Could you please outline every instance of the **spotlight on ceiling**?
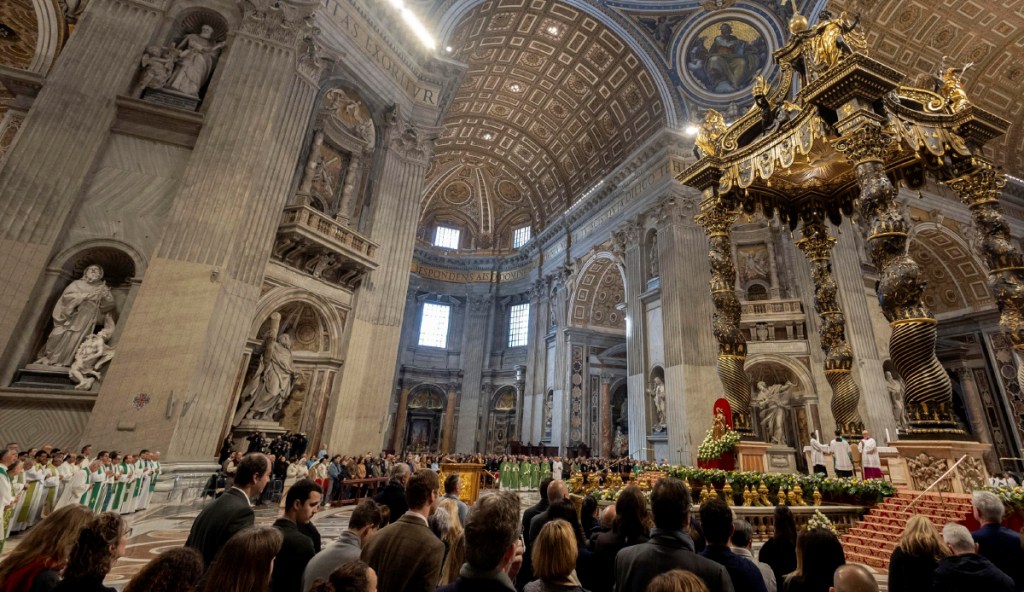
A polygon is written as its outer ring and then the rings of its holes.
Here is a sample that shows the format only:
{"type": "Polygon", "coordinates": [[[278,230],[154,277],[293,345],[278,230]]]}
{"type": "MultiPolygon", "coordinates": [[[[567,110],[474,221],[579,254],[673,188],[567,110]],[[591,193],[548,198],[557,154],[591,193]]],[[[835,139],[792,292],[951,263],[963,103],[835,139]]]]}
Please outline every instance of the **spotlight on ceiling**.
{"type": "Polygon", "coordinates": [[[451,53],[453,50],[454,49],[450,46],[446,46],[445,50],[447,53],[451,53]]]}
{"type": "Polygon", "coordinates": [[[509,86],[509,90],[512,92],[517,93],[521,91],[522,90],[521,86],[517,83],[514,83],[509,86]]]}
{"type": "Polygon", "coordinates": [[[695,136],[699,133],[699,128],[695,125],[691,124],[687,125],[684,131],[687,136],[695,136]]]}
{"type": "Polygon", "coordinates": [[[485,141],[489,141],[493,139],[493,134],[487,132],[482,135],[482,137],[485,141]]]}
{"type": "Polygon", "coordinates": [[[547,27],[546,31],[551,35],[556,36],[559,34],[559,30],[557,26],[552,25],[552,26],[547,27]]]}

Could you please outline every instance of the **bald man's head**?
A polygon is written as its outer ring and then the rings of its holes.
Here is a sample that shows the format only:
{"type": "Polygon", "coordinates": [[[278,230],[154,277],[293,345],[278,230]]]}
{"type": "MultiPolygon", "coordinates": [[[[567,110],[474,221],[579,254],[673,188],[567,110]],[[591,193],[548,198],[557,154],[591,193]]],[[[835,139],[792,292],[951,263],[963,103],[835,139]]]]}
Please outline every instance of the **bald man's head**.
{"type": "Polygon", "coordinates": [[[834,574],[834,585],[830,589],[831,592],[879,592],[879,587],[877,581],[867,568],[862,565],[856,564],[846,564],[838,567],[834,574]]]}

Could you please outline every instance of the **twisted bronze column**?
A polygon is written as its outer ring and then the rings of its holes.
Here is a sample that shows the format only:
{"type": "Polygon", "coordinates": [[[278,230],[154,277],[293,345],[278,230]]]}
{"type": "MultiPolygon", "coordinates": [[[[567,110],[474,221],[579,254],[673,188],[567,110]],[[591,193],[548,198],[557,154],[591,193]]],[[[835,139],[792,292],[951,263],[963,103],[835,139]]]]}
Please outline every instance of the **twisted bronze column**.
{"type": "Polygon", "coordinates": [[[702,204],[702,212],[696,216],[696,222],[702,226],[710,241],[709,259],[712,277],[710,283],[715,311],[713,315],[713,332],[719,345],[718,372],[724,388],[724,397],[732,408],[734,428],[742,434],[750,436],[752,432],[749,419],[750,397],[750,386],[744,367],[747,349],[745,337],[740,329],[741,307],[735,290],[736,274],[731,245],[730,229],[738,214],[734,203],[727,198],[716,196],[702,204]]]}
{"type": "Polygon", "coordinates": [[[884,169],[883,154],[894,138],[882,128],[882,122],[869,116],[860,118],[855,127],[838,126],[845,130],[842,137],[835,141],[835,147],[854,164],[861,192],[858,200],[861,229],[866,236],[868,254],[880,276],[876,289],[882,312],[891,325],[890,354],[893,364],[905,382],[905,401],[910,423],[905,436],[921,438],[962,438],[967,436],[956,420],[952,407],[952,390],[949,378],[935,355],[936,321],[922,300],[925,282],[919,266],[907,253],[909,224],[896,203],[897,190],[890,181],[884,169]]]}
{"type": "Polygon", "coordinates": [[[831,408],[837,426],[847,438],[859,438],[864,428],[858,409],[860,394],[859,388],[852,376],[853,354],[845,335],[845,316],[839,305],[837,294],[838,288],[832,269],[831,252],[836,242],[821,219],[803,223],[802,238],[795,243],[805,254],[812,265],[812,273],[815,289],[815,309],[820,318],[819,335],[821,347],[825,354],[824,371],[833,393],[831,408]]]}
{"type": "Polygon", "coordinates": [[[995,170],[990,163],[980,160],[972,162],[973,168],[960,176],[946,182],[947,186],[954,190],[968,206],[972,214],[975,229],[980,237],[979,250],[989,269],[991,286],[1000,311],[1000,325],[1010,338],[1018,355],[1018,383],[1024,384],[1024,366],[1021,362],[1024,351],[1024,255],[1012,243],[1009,228],[1003,216],[998,197],[1006,182],[1005,176],[995,170]]]}

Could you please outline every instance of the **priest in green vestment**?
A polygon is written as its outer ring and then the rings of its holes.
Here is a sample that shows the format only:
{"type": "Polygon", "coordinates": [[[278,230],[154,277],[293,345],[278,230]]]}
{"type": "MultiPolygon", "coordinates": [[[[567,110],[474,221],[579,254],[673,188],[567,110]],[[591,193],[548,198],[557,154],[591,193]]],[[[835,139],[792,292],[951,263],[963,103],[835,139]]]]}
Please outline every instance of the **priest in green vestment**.
{"type": "Polygon", "coordinates": [[[528,457],[523,457],[520,464],[520,490],[530,488],[532,481],[532,465],[529,461],[528,457]]]}
{"type": "Polygon", "coordinates": [[[519,489],[520,485],[520,466],[514,457],[510,462],[510,476],[509,489],[515,491],[519,489]]]}
{"type": "Polygon", "coordinates": [[[551,465],[548,459],[542,458],[539,467],[539,473],[538,488],[539,486],[539,482],[552,477],[552,470],[551,465]]]}

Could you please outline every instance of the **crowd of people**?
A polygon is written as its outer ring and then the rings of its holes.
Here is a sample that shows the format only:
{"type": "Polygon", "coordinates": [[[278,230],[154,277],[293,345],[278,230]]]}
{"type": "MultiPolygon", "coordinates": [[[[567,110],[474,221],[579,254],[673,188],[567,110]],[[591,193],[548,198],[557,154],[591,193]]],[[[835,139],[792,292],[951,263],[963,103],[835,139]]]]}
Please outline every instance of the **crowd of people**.
{"type": "MultiPolygon", "coordinates": [[[[184,547],[163,551],[133,577],[125,591],[262,592],[432,592],[734,592],[866,592],[878,590],[876,579],[864,566],[848,563],[836,531],[821,525],[800,529],[789,506],[774,508],[774,532],[755,554],[753,528],[720,499],[706,499],[692,515],[693,498],[685,481],[663,476],[647,495],[634,485],[625,487],[614,504],[601,509],[594,497],[583,498],[581,509],[570,498],[566,482],[555,473],[538,481],[539,502],[523,510],[519,494],[507,488],[487,491],[470,507],[459,499],[462,484],[458,473],[441,480],[428,459],[379,457],[387,468],[387,486],[371,499],[364,499],[352,509],[347,529],[326,545],[312,520],[323,505],[328,490],[308,474],[297,477],[284,494],[282,515],[270,526],[256,526],[253,506],[271,481],[275,465],[267,454],[253,451],[233,461],[233,483],[195,518],[184,547]]],[[[1021,535],[1001,525],[1005,506],[995,494],[978,490],[973,497],[974,514],[982,527],[973,533],[953,522],[940,529],[923,515],[908,518],[890,562],[888,588],[893,592],[931,590],[942,592],[973,586],[998,592],[1024,589],[1024,553],[1021,535]]],[[[0,592],[109,591],[103,582],[131,536],[123,503],[114,508],[101,492],[102,503],[55,504],[0,562],[0,592]]],[[[593,460],[580,460],[578,470],[612,470],[593,460]]],[[[9,469],[21,455],[9,448],[2,464],[9,469]]],[[[129,495],[115,485],[110,497],[129,495]]]]}
{"type": "Polygon", "coordinates": [[[52,512],[71,505],[82,505],[94,511],[109,511],[121,514],[128,514],[147,509],[158,478],[162,471],[159,453],[143,449],[137,454],[102,450],[94,458],[92,446],[86,445],[78,454],[49,446],[22,451],[17,443],[9,443],[0,455],[0,552],[8,536],[29,530],[52,512]]]}

